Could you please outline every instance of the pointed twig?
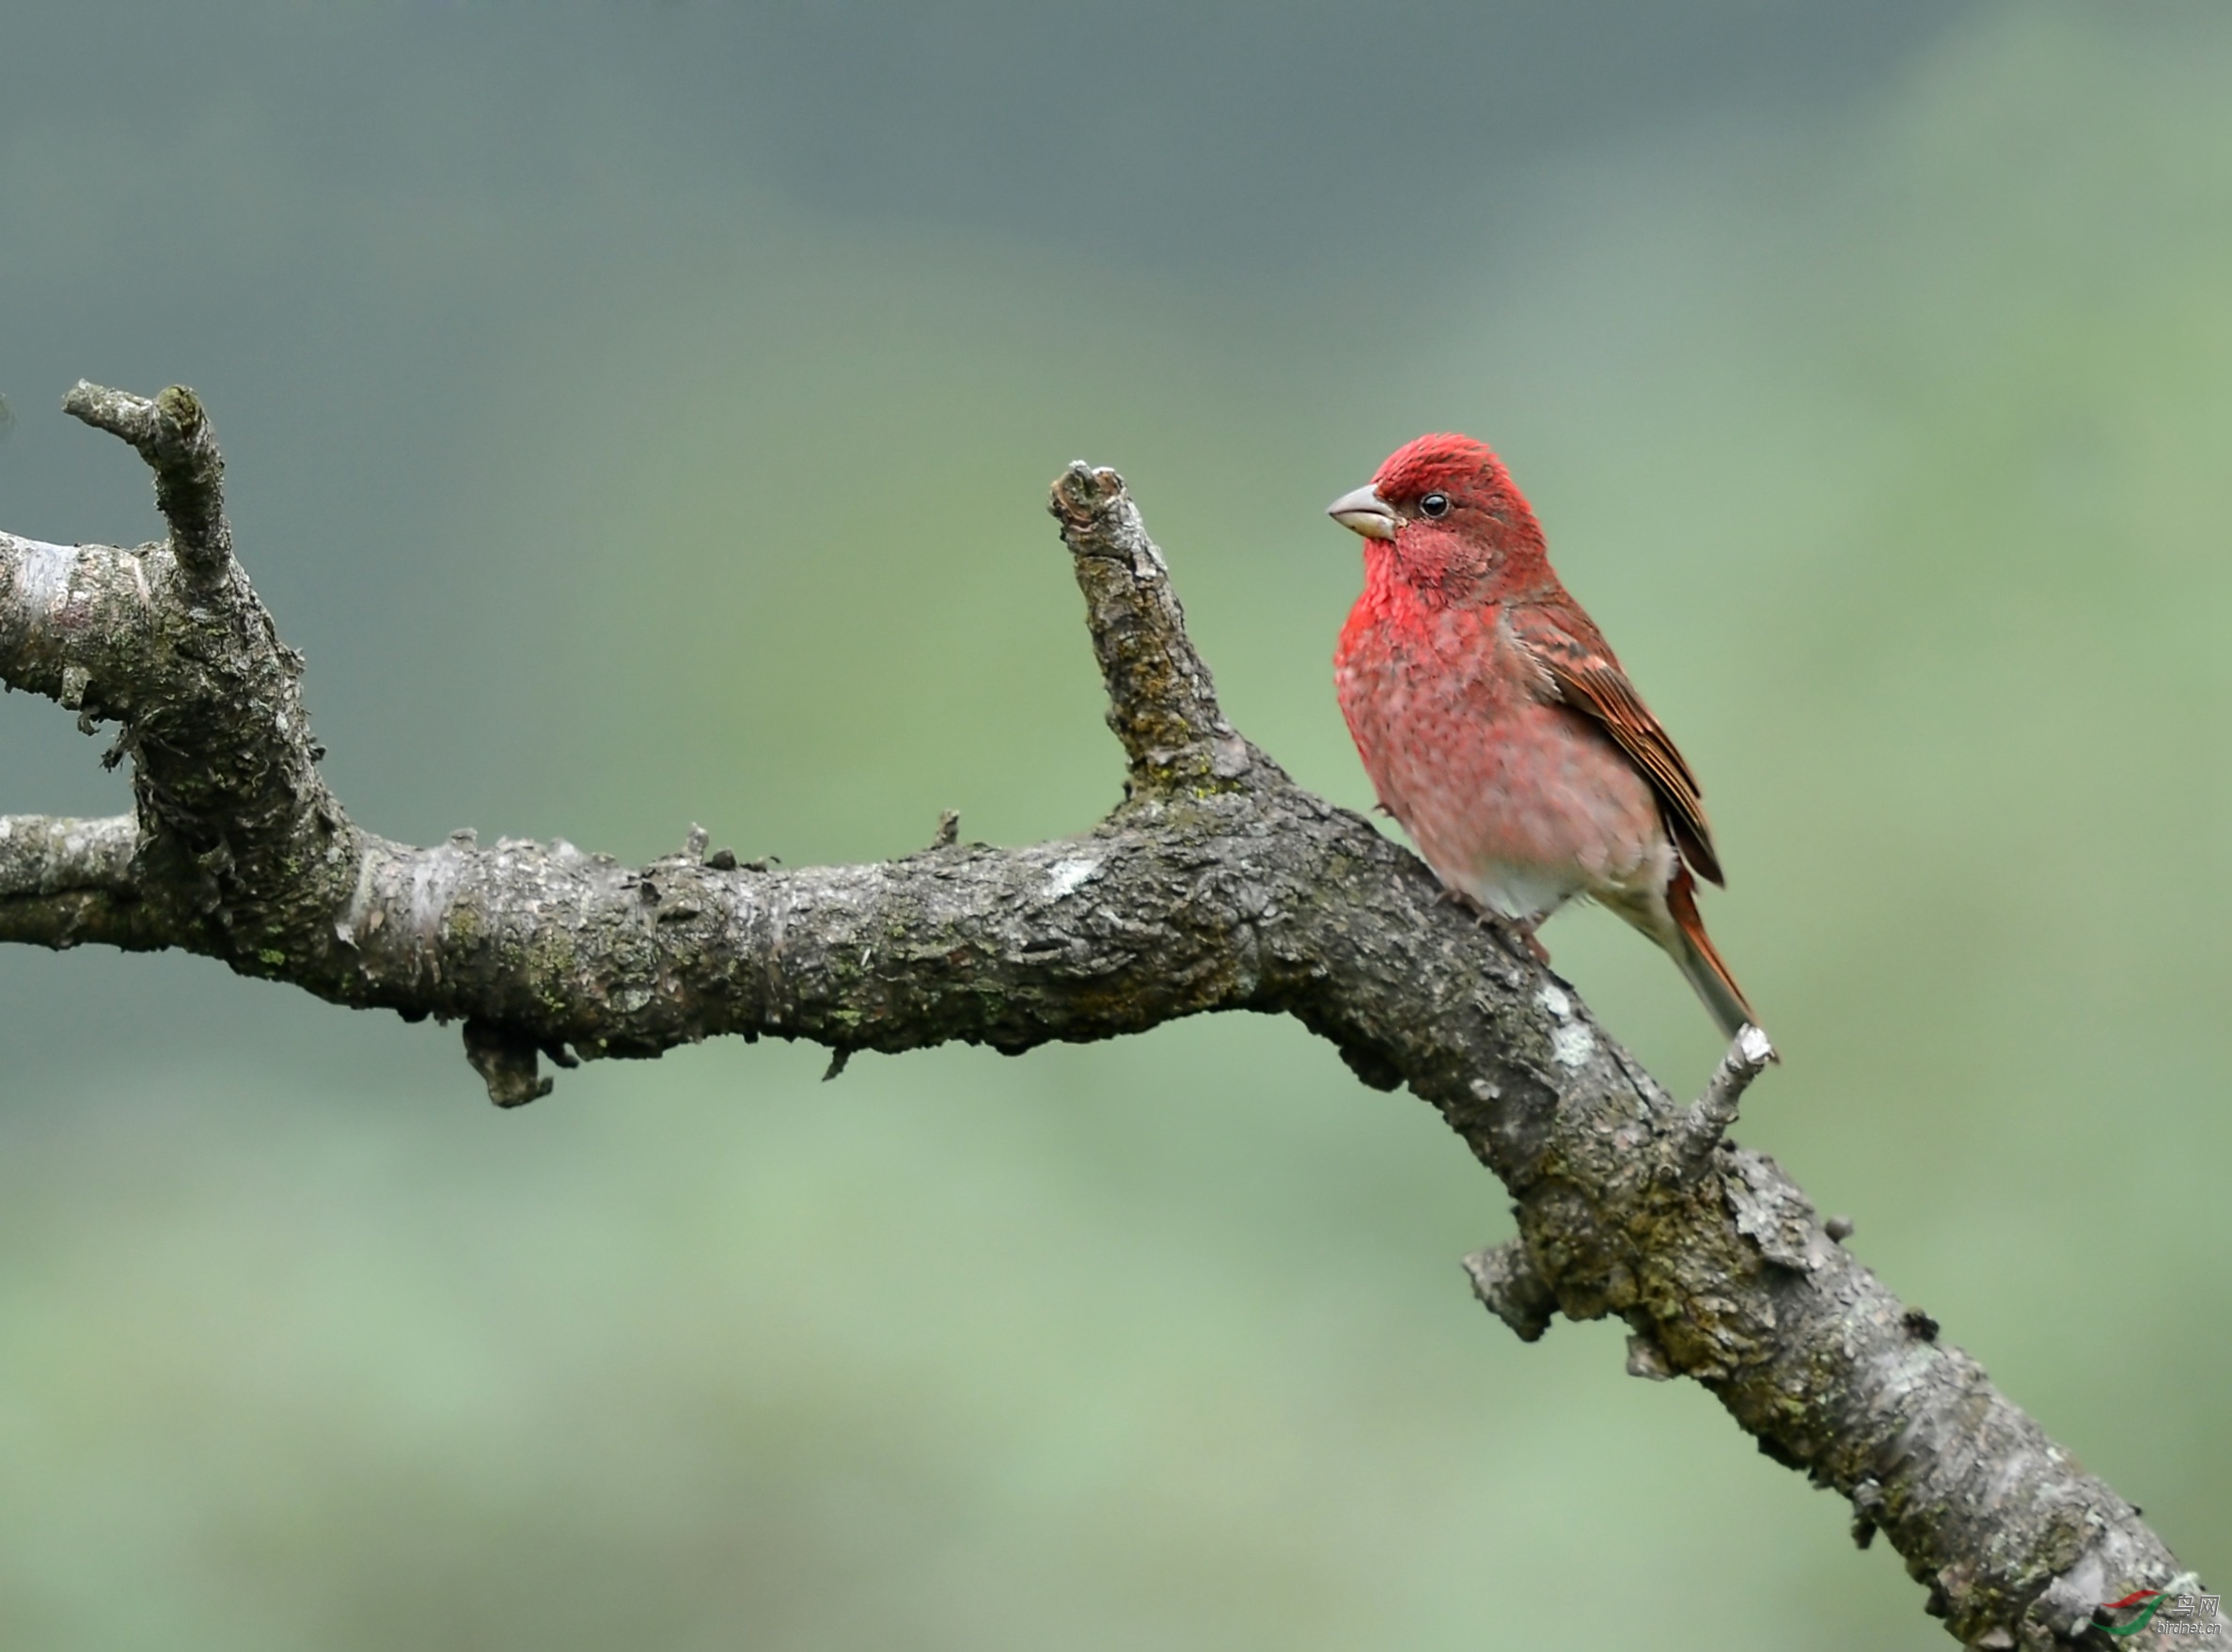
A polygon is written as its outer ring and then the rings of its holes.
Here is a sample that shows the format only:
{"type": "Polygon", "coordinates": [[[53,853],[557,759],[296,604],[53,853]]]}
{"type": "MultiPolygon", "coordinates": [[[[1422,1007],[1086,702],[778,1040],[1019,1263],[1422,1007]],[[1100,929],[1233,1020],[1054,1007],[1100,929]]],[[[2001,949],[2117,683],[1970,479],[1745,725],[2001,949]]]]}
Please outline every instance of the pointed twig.
{"type": "Polygon", "coordinates": [[[1726,1130],[1737,1120],[1741,1098],[1756,1077],[1781,1059],[1762,1030],[1748,1024],[1740,1029],[1717,1066],[1702,1096],[1683,1114],[1680,1126],[1684,1155],[1693,1163],[1703,1160],[1718,1145],[1726,1130]]]}

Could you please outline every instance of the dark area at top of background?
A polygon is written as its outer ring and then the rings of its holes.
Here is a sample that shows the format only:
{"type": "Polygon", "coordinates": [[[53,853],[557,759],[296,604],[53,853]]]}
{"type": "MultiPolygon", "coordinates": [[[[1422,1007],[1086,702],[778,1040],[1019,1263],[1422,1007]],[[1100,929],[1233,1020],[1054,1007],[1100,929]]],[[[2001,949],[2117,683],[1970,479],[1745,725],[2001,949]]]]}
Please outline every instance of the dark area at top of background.
{"type": "Polygon", "coordinates": [[[1672,8],[1617,0],[1399,0],[1371,7],[1313,2],[1272,8],[1173,3],[1056,8],[986,0],[941,6],[826,0],[776,16],[728,20],[720,53],[678,65],[690,93],[798,194],[845,212],[986,226],[1084,245],[1102,257],[1171,263],[1301,263],[1400,255],[1404,242],[1480,233],[1466,218],[1521,169],[1565,149],[1597,144],[1723,102],[1804,102],[1867,83],[1968,8],[1933,0],[1896,0],[1863,8],[1715,0],[1672,8]]]}
{"type": "Polygon", "coordinates": [[[1731,107],[1798,110],[1874,82],[1974,7],[1944,0],[1886,0],[1862,8],[1764,0],[1696,0],[1677,8],[1619,0],[1385,0],[1376,5],[1204,6],[1174,0],[1060,7],[994,0],[938,5],[863,0],[732,9],[688,2],[523,8],[423,1],[402,17],[235,6],[20,8],[6,24],[0,89],[17,120],[95,101],[113,109],[180,102],[219,108],[236,84],[338,171],[411,168],[392,139],[401,113],[426,136],[456,124],[478,139],[494,106],[505,141],[445,163],[556,202],[583,167],[619,167],[651,189],[739,170],[816,210],[867,220],[925,223],[1041,239],[1113,261],[1195,269],[1343,267],[1482,239],[1482,214],[1538,163],[1731,107]]]}

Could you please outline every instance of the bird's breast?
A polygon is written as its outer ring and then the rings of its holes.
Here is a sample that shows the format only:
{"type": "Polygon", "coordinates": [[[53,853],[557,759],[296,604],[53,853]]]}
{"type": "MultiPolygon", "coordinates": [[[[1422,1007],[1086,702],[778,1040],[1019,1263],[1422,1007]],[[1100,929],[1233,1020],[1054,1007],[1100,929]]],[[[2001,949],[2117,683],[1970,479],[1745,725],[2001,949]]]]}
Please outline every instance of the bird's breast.
{"type": "Polygon", "coordinates": [[[1651,787],[1598,726],[1557,700],[1541,667],[1514,637],[1500,608],[1412,610],[1373,600],[1369,591],[1345,626],[1335,658],[1341,707],[1379,798],[1444,881],[1515,917],[1540,916],[1579,891],[1610,892],[1665,874],[1666,835],[1651,787]]]}

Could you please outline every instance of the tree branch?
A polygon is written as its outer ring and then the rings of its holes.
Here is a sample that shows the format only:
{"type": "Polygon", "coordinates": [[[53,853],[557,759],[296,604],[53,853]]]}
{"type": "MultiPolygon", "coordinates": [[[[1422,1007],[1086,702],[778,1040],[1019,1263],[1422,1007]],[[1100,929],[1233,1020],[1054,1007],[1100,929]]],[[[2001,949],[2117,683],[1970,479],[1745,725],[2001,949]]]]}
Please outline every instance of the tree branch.
{"type": "Polygon", "coordinates": [[[1251,751],[1221,716],[1209,671],[1191,645],[1166,564],[1115,471],[1073,464],[1053,485],[1050,506],[1073,556],[1075,573],[1088,603],[1088,626],[1109,694],[1108,723],[1126,751],[1133,785],[1169,790],[1190,781],[1234,780],[1249,769],[1251,751]]]}
{"type": "Polygon", "coordinates": [[[132,864],[137,840],[137,825],[130,815],[90,820],[0,816],[0,938],[23,940],[61,950],[90,940],[132,950],[148,950],[164,942],[142,935],[132,864]]]}
{"type": "MultiPolygon", "coordinates": [[[[80,385],[69,410],[132,441],[155,470],[170,540],[135,548],[58,547],[0,534],[0,679],[119,729],[111,759],[133,762],[135,814],[113,821],[0,819],[0,941],[181,948],[344,1004],[463,1021],[467,1056],[500,1106],[546,1093],[537,1058],[646,1057],[718,1033],[811,1039],[844,1056],[964,1040],[1014,1053],[1052,1040],[1099,1040],[1214,1009],[1289,1013],[1332,1043],[1367,1084],[1408,1087],[1434,1106],[1517,1200],[1519,1237],[1468,1263],[1482,1299],[1531,1341],[1553,1314],[1627,1321],[1630,1371],[1703,1382],[1770,1455],[1852,1500],[1859,1540],[1882,1531],[1960,1640],[1985,1647],[2097,1645],[2097,1604],[2180,1576],[2170,1551],[2127,1503],[2088,1474],[1835,1241],[1778,1166],[1722,1139],[1740,1094],[1772,1052],[1738,1043],[1694,1107],[1678,1106],[1601,1031],[1564,982],[1489,942],[1409,853],[1296,785],[1224,720],[1157,550],[1115,473],[1072,465],[1052,493],[1130,772],[1125,801],[1082,836],[1014,850],[960,845],[943,826],[930,848],[884,864],[771,872],[712,855],[695,827],[681,851],[637,868],[556,842],[401,845],[355,827],[323,786],[297,688],[300,671],[229,552],[214,436],[192,393],[172,389],[151,402],[80,385]]],[[[2124,1644],[2171,1644],[2156,1628],[2124,1644]]]]}
{"type": "Polygon", "coordinates": [[[171,547],[181,564],[203,579],[214,575],[230,559],[230,529],[223,514],[223,463],[213,433],[193,391],[182,386],[170,386],[152,401],[80,380],[64,399],[64,412],[90,425],[119,436],[137,450],[154,473],[158,509],[172,527],[171,547]]]}

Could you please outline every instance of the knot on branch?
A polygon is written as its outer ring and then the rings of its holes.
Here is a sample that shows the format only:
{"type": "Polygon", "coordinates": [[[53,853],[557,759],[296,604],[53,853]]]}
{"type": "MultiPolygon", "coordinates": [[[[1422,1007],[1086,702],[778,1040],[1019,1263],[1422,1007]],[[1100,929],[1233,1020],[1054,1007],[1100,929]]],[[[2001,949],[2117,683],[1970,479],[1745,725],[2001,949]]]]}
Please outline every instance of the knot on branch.
{"type": "Polygon", "coordinates": [[[1556,1295],[1536,1267],[1522,1239],[1516,1238],[1465,1256],[1464,1265],[1477,1298],[1508,1326],[1525,1343],[1540,1340],[1557,1311],[1556,1295]]]}
{"type": "Polygon", "coordinates": [[[1210,671],[1194,649],[1161,552],[1151,539],[1120,475],[1076,461],[1053,484],[1049,508],[1073,556],[1075,573],[1087,602],[1089,628],[1109,698],[1108,722],[1125,748],[1133,792],[1167,792],[1189,785],[1228,785],[1243,777],[1259,758],[1220,714],[1210,671]]]}
{"type": "Polygon", "coordinates": [[[491,1101],[500,1109],[512,1109],[550,1094],[556,1080],[539,1073],[537,1042],[493,1022],[477,1017],[466,1019],[462,1033],[468,1062],[485,1082],[491,1101]]]}
{"type": "Polygon", "coordinates": [[[63,411],[89,425],[109,432],[132,445],[154,473],[158,508],[170,527],[172,549],[181,567],[204,579],[222,570],[231,559],[230,532],[223,510],[223,462],[211,424],[194,391],[179,385],[168,387],[152,400],[80,380],[65,397],[63,411]]]}

